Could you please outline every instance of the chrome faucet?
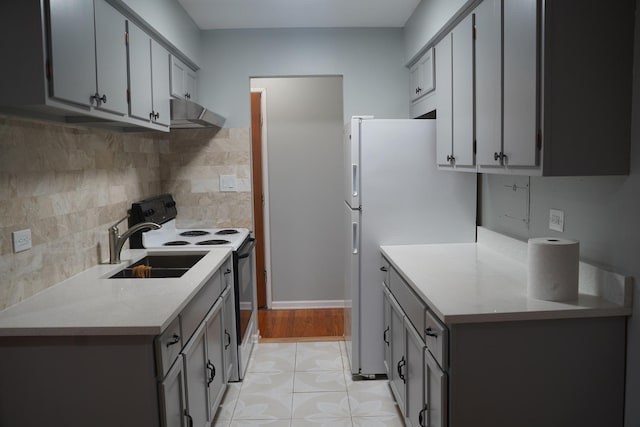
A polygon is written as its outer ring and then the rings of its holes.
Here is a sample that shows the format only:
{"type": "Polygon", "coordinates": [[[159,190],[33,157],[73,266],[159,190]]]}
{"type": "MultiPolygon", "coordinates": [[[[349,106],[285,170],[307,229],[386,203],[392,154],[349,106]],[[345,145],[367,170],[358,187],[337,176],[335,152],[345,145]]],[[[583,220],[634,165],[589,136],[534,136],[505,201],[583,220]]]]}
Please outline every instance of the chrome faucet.
{"type": "Polygon", "coordinates": [[[137,224],[128,229],[121,235],[119,233],[118,225],[130,216],[127,215],[109,228],[109,264],[117,264],[121,262],[120,255],[125,241],[134,233],[138,231],[153,229],[157,230],[161,228],[161,225],[153,222],[146,222],[137,224]]]}

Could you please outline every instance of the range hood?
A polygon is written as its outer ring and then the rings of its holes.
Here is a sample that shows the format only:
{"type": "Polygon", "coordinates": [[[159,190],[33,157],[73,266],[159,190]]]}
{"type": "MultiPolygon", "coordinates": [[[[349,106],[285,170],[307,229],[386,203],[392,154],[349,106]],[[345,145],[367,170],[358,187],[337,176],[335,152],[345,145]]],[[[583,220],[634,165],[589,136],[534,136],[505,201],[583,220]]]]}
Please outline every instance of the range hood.
{"type": "Polygon", "coordinates": [[[222,127],[225,121],[225,118],[217,114],[194,102],[182,99],[171,99],[170,104],[170,116],[171,114],[170,128],[175,129],[206,128],[213,127],[222,127]]]}

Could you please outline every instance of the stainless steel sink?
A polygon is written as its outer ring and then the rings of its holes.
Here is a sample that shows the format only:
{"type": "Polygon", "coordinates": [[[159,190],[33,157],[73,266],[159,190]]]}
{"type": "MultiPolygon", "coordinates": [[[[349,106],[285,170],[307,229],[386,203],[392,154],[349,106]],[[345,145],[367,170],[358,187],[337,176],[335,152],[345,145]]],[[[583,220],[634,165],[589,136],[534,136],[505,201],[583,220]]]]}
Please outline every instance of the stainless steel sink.
{"type": "Polygon", "coordinates": [[[206,255],[202,254],[182,254],[178,255],[170,254],[162,255],[149,255],[128,266],[109,277],[110,279],[129,278],[177,278],[183,275],[201,259],[206,255]],[[134,272],[134,268],[139,266],[147,266],[152,267],[144,273],[146,273],[145,277],[136,276],[134,272]]]}

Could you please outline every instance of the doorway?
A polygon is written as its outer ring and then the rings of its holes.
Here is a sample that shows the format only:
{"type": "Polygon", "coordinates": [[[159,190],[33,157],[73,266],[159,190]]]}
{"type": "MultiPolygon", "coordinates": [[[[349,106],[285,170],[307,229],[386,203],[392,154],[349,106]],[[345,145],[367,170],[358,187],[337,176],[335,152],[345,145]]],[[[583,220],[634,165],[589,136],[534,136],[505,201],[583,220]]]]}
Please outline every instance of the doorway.
{"type": "MultiPolygon", "coordinates": [[[[342,309],[344,305],[344,265],[341,233],[342,169],[343,100],[341,75],[340,76],[252,78],[252,140],[254,204],[254,216],[257,244],[260,240],[260,228],[264,236],[263,255],[257,254],[264,262],[263,267],[257,265],[259,306],[280,310],[342,309]]],[[[312,312],[310,318],[318,319],[317,312],[312,312]]],[[[336,314],[328,310],[325,315],[332,317],[336,314]]],[[[299,313],[290,313],[290,318],[296,317],[299,313]]]]}

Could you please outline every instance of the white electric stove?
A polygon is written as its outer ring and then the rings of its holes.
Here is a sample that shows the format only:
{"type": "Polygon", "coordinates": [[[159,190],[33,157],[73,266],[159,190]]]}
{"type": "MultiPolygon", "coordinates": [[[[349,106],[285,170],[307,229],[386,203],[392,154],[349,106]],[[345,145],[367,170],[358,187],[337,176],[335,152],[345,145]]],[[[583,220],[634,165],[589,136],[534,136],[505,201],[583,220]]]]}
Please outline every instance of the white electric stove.
{"type": "Polygon", "coordinates": [[[134,233],[130,238],[130,246],[137,249],[144,248],[148,249],[169,248],[173,250],[202,248],[206,250],[216,247],[226,247],[232,250],[234,278],[235,322],[237,350],[234,355],[233,368],[229,381],[238,381],[243,379],[253,347],[258,335],[255,263],[255,240],[248,229],[244,228],[205,229],[201,228],[181,229],[176,227],[177,206],[171,194],[162,194],[133,204],[129,212],[129,227],[142,222],[154,222],[161,225],[161,229],[134,233]]]}

